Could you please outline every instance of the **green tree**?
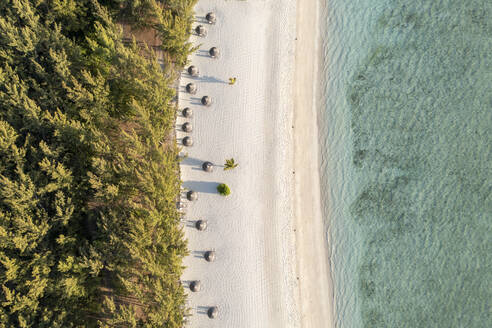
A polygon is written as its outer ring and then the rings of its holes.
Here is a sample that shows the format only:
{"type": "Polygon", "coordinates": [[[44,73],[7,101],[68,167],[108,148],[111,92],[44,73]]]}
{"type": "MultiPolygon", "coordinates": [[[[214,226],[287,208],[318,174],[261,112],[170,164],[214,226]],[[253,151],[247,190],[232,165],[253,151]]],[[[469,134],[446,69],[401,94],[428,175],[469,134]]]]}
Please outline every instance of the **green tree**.
{"type": "MultiPolygon", "coordinates": [[[[117,1],[8,0],[0,2],[0,159],[0,300],[0,327],[89,327],[106,326],[151,327],[182,327],[185,310],[185,293],[179,281],[182,271],[182,259],[187,253],[176,204],[180,189],[178,170],[178,151],[173,135],[175,112],[173,83],[176,75],[172,65],[165,66],[164,73],[154,57],[145,58],[136,43],[123,44],[119,27],[114,22],[119,13],[112,7],[117,1]]],[[[183,56],[190,50],[183,39],[174,42],[184,45],[175,55],[183,56]]],[[[186,0],[173,2],[182,4],[185,12],[191,10],[186,0]]],[[[177,24],[161,28],[174,29],[177,24]]]]}

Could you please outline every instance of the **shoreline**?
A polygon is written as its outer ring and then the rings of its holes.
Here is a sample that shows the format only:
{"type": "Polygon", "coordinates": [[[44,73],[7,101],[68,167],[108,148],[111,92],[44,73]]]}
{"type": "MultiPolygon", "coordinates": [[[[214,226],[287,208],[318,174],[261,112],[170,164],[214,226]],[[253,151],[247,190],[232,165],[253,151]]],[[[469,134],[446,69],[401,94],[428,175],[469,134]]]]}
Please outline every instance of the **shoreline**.
{"type": "Polygon", "coordinates": [[[323,327],[330,328],[335,327],[334,320],[334,294],[329,254],[329,242],[323,217],[321,202],[318,121],[319,106],[322,104],[320,96],[322,53],[320,30],[321,6],[318,0],[297,0],[296,49],[294,88],[294,156],[295,179],[295,209],[296,237],[297,269],[299,280],[299,304],[301,312],[301,327],[323,327]],[[311,61],[306,58],[306,54],[314,54],[313,66],[305,65],[311,61]]]}

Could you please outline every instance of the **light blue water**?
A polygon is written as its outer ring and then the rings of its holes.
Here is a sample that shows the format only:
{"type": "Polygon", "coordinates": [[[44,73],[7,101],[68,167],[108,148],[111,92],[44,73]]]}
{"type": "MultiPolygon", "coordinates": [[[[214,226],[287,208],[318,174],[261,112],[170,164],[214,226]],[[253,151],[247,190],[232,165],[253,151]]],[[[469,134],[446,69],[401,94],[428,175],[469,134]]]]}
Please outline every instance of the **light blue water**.
{"type": "Polygon", "coordinates": [[[337,328],[379,327],[492,327],[492,14],[492,0],[328,0],[326,11],[327,28],[325,42],[325,102],[320,117],[323,193],[332,246],[333,275],[335,286],[337,328]]]}

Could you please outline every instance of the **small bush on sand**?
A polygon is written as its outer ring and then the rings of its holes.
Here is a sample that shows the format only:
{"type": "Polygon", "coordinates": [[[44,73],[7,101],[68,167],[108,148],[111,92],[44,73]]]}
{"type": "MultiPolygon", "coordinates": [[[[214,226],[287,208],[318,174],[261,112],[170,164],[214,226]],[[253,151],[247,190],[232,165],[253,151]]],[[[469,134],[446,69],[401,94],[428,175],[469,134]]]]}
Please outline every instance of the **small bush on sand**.
{"type": "Polygon", "coordinates": [[[231,192],[229,187],[225,184],[219,184],[217,187],[217,191],[218,191],[220,195],[224,196],[228,196],[231,192]]]}

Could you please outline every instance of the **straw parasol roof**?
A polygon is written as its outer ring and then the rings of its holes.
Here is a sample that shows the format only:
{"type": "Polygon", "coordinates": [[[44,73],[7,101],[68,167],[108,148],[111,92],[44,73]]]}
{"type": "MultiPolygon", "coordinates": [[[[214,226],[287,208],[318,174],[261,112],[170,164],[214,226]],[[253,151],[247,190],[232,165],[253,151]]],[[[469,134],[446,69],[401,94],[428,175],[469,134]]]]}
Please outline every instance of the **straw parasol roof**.
{"type": "Polygon", "coordinates": [[[213,319],[217,317],[218,313],[218,308],[215,306],[208,308],[207,314],[210,319],[213,319]]]}
{"type": "Polygon", "coordinates": [[[182,142],[184,146],[191,147],[193,145],[193,141],[191,137],[189,136],[185,136],[187,137],[183,138],[182,142]]]}
{"type": "Polygon", "coordinates": [[[192,124],[189,122],[185,122],[182,126],[182,130],[185,132],[192,132],[193,128],[192,129],[192,124]]]}
{"type": "Polygon", "coordinates": [[[201,282],[197,280],[191,282],[189,287],[192,292],[197,292],[201,290],[201,282]]]}
{"type": "Polygon", "coordinates": [[[212,172],[213,170],[213,163],[212,163],[208,161],[207,161],[202,164],[202,169],[207,172],[212,172]]]}
{"type": "Polygon", "coordinates": [[[211,97],[207,96],[203,96],[201,100],[201,103],[206,106],[210,106],[212,104],[212,100],[211,97]]]}
{"type": "Polygon", "coordinates": [[[211,12],[208,12],[206,16],[206,20],[207,20],[209,24],[215,24],[216,22],[216,17],[215,13],[211,12]]]}
{"type": "Polygon", "coordinates": [[[200,231],[204,231],[207,227],[207,221],[203,220],[198,220],[195,224],[196,229],[200,231]]]}
{"type": "Polygon", "coordinates": [[[217,47],[212,47],[211,49],[210,47],[209,53],[211,57],[216,58],[218,57],[220,52],[219,51],[217,47]]]}
{"type": "Polygon", "coordinates": [[[197,34],[198,35],[204,37],[207,35],[207,32],[204,26],[202,25],[198,25],[195,29],[195,30],[197,34]]]}
{"type": "Polygon", "coordinates": [[[198,198],[198,193],[195,191],[191,190],[187,192],[187,199],[190,201],[196,201],[198,198]]]}
{"type": "Polygon", "coordinates": [[[188,107],[187,107],[183,109],[182,113],[184,117],[188,118],[192,117],[193,113],[192,109],[188,107]]]}
{"type": "Polygon", "coordinates": [[[193,65],[192,65],[188,67],[188,73],[192,76],[197,76],[199,73],[199,71],[197,67],[193,65]]]}
{"type": "Polygon", "coordinates": [[[213,262],[215,259],[215,251],[209,251],[205,252],[204,256],[205,260],[209,262],[213,262]]]}
{"type": "Polygon", "coordinates": [[[191,94],[196,94],[197,90],[197,88],[196,84],[192,83],[188,83],[186,86],[186,91],[191,94]]]}

